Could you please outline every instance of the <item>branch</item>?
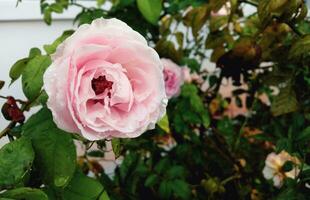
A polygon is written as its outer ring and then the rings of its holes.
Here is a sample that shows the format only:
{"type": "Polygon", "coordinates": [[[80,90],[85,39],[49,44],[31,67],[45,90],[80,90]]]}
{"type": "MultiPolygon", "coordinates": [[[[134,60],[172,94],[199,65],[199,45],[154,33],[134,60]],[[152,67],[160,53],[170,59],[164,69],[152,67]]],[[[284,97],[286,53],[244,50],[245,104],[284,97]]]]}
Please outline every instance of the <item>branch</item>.
{"type": "Polygon", "coordinates": [[[295,26],[295,25],[290,22],[287,23],[287,24],[293,31],[295,33],[299,36],[303,36],[304,35],[301,31],[300,33],[300,29],[299,31],[295,26]]]}
{"type": "Polygon", "coordinates": [[[16,122],[10,122],[10,124],[2,131],[1,131],[0,135],[0,139],[6,135],[14,126],[15,128],[16,122]]]}
{"type": "Polygon", "coordinates": [[[75,6],[85,9],[85,8],[86,7],[81,4],[75,2],[71,2],[71,3],[68,4],[74,6],[75,6]]]}
{"type": "MultiPolygon", "coordinates": [[[[19,102],[21,104],[25,104],[28,102],[18,99],[16,99],[14,98],[16,102],[19,102]]],[[[8,99],[10,97],[0,95],[0,98],[4,99],[8,99]]]]}
{"type": "MultiPolygon", "coordinates": [[[[43,91],[43,89],[33,101],[27,101],[27,102],[20,100],[19,101],[23,102],[21,107],[21,111],[24,112],[24,111],[28,111],[29,107],[30,108],[32,103],[36,101],[40,96],[42,93],[43,91]]],[[[0,133],[0,139],[4,136],[8,134],[11,129],[14,128],[17,123],[12,121],[11,121],[9,125],[2,131],[0,133]]],[[[0,97],[3,98],[3,96],[0,97]]],[[[7,98],[6,96],[5,98],[7,98]]]]}

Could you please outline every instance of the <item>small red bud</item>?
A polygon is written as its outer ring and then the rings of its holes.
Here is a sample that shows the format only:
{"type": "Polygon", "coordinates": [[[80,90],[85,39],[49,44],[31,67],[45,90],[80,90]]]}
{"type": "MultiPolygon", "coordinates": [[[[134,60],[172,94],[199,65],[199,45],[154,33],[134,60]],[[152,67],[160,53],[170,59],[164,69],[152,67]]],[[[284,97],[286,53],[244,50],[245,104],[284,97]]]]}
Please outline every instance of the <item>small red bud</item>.
{"type": "Polygon", "coordinates": [[[23,123],[25,119],[25,117],[23,113],[18,106],[17,107],[16,101],[13,97],[9,97],[8,96],[7,101],[2,107],[1,111],[5,119],[15,122],[23,123]]]}

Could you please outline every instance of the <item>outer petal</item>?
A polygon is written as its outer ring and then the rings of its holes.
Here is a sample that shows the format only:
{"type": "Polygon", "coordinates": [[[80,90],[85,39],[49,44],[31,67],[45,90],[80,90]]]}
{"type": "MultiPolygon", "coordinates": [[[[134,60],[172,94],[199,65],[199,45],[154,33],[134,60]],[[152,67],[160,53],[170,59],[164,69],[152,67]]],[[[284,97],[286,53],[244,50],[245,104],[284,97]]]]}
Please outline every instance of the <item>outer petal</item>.
{"type": "Polygon", "coordinates": [[[263,170],[263,174],[264,178],[268,179],[272,179],[275,173],[275,170],[267,166],[265,166],[263,170]]]}
{"type": "Polygon", "coordinates": [[[48,108],[52,111],[54,121],[59,128],[64,130],[68,132],[80,132],[73,120],[68,109],[67,100],[67,94],[65,89],[64,89],[67,84],[66,82],[68,78],[68,73],[69,67],[68,60],[63,60],[59,59],[52,64],[46,71],[43,78],[44,82],[44,88],[49,97],[47,103],[48,108]]]}
{"type": "Polygon", "coordinates": [[[142,36],[137,32],[135,31],[125,23],[121,21],[114,18],[112,19],[106,19],[100,18],[95,20],[90,24],[85,24],[81,26],[68,38],[60,45],[58,47],[56,53],[52,56],[55,58],[70,55],[74,50],[79,48],[87,44],[94,44],[114,46],[120,44],[122,40],[125,44],[126,41],[135,41],[145,45],[147,45],[147,43],[143,36],[142,36]]]}

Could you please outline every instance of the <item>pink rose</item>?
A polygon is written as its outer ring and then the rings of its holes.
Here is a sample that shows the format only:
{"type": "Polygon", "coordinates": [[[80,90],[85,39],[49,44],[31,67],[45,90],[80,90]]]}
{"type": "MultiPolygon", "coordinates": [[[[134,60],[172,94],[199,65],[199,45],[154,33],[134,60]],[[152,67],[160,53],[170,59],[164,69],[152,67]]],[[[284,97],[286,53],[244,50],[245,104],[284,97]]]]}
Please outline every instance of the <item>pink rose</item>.
{"type": "Polygon", "coordinates": [[[164,67],[164,74],[165,86],[166,94],[168,98],[179,96],[181,87],[184,82],[184,76],[181,67],[180,67],[169,59],[162,58],[161,61],[164,67]]]}
{"type": "Polygon", "coordinates": [[[164,85],[163,68],[158,55],[152,48],[148,47],[146,40],[138,33],[131,29],[128,25],[117,19],[98,19],[93,21],[91,25],[83,25],[70,37],[63,42],[52,57],[53,62],[44,75],[44,87],[49,97],[47,105],[52,112],[54,120],[58,127],[66,131],[80,134],[90,140],[97,140],[116,137],[125,138],[137,137],[147,130],[153,128],[158,120],[164,115],[167,102],[164,85]]]}

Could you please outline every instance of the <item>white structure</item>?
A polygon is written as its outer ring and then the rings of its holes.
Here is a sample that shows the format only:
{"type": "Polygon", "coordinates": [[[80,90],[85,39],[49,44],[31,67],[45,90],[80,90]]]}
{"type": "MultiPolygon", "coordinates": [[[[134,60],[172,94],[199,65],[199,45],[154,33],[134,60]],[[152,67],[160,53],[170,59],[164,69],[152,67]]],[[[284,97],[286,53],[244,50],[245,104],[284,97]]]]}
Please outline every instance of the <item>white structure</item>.
{"type": "MultiPolygon", "coordinates": [[[[0,0],[0,56],[1,54],[0,64],[1,68],[0,79],[6,82],[5,86],[0,92],[0,94],[5,96],[10,95],[21,99],[25,99],[21,87],[21,80],[19,80],[9,88],[8,87],[10,82],[9,73],[10,68],[17,60],[28,56],[29,49],[33,47],[38,47],[43,50],[42,45],[51,43],[66,30],[74,28],[73,20],[77,13],[81,11],[79,7],[71,8],[60,15],[53,15],[54,20],[51,26],[45,24],[42,19],[43,18],[40,12],[40,0],[24,0],[16,7],[17,0],[0,0]]],[[[3,130],[7,126],[9,122],[5,120],[0,113],[0,130],[3,130]]],[[[88,6],[94,6],[96,5],[94,1],[80,1],[78,2],[88,6]]],[[[0,99],[0,105],[4,104],[4,100],[0,99]]],[[[0,141],[0,147],[3,141],[0,141]]]]}

